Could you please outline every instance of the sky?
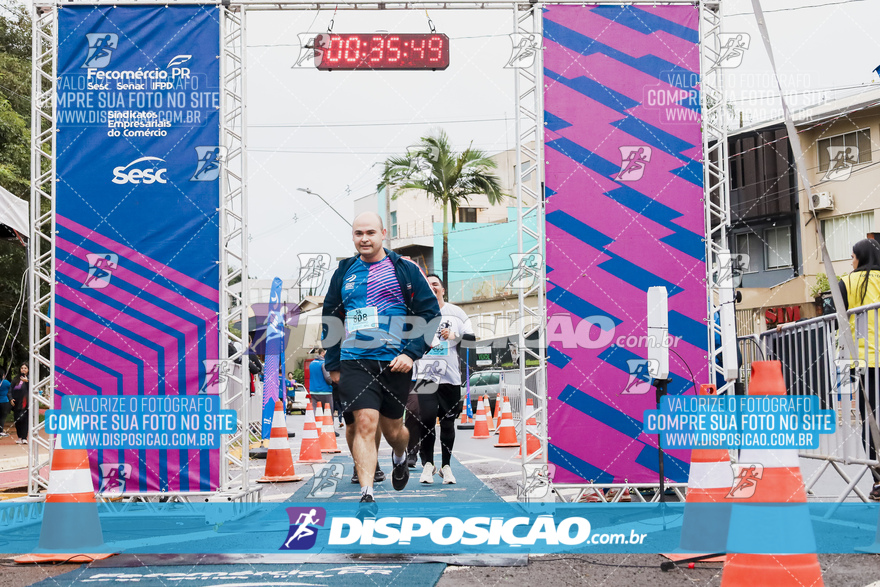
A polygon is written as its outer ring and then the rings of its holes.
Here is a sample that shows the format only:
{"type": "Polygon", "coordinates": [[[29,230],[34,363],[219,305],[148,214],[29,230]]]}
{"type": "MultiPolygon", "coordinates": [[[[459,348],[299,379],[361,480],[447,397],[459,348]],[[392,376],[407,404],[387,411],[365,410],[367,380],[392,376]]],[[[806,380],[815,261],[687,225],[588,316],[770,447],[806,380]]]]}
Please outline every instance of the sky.
{"type": "MultiPolygon", "coordinates": [[[[503,68],[511,54],[512,12],[506,10],[481,10],[387,11],[352,10],[298,11],[250,11],[247,25],[249,240],[249,271],[252,277],[292,279],[299,274],[298,253],[328,253],[333,258],[353,253],[348,225],[335,213],[352,220],[354,199],[374,193],[384,158],[403,153],[422,136],[440,128],[446,130],[455,149],[461,150],[471,142],[491,154],[515,147],[513,70],[503,68]],[[438,30],[450,37],[451,65],[446,71],[327,72],[293,67],[300,53],[298,33],[327,31],[332,19],[334,32],[429,32],[428,16],[438,30]],[[331,206],[297,189],[306,188],[323,196],[331,206]]],[[[793,110],[880,84],[875,68],[880,65],[880,0],[761,0],[785,93],[793,110]]],[[[732,111],[730,127],[749,124],[781,115],[777,89],[749,0],[725,0],[724,32],[749,34],[750,44],[739,67],[726,70],[725,87],[732,111]]]]}
{"type": "MultiPolygon", "coordinates": [[[[255,12],[248,16],[249,161],[250,267],[251,276],[288,278],[298,275],[297,253],[327,252],[333,257],[353,254],[350,231],[344,220],[317,198],[296,189],[303,187],[319,194],[346,219],[353,220],[353,200],[375,192],[384,159],[402,154],[421,137],[442,127],[458,151],[470,143],[491,153],[515,147],[513,70],[503,68],[511,53],[512,12],[508,10],[444,11],[428,13],[437,30],[450,36],[450,67],[444,71],[387,71],[323,72],[310,68],[291,68],[299,56],[298,32],[326,32],[333,12],[255,12]]],[[[335,15],[334,32],[430,32],[425,11],[340,11],[335,15]]]]}
{"type": "MultiPolygon", "coordinates": [[[[374,192],[384,158],[400,153],[430,130],[445,128],[456,148],[463,149],[470,141],[491,153],[515,147],[513,71],[503,67],[511,51],[512,14],[506,10],[440,10],[429,12],[438,32],[446,33],[451,39],[451,66],[444,72],[326,72],[291,67],[299,57],[298,33],[327,31],[333,11],[252,12],[248,17],[248,46],[250,269],[252,276],[289,278],[298,274],[297,253],[327,252],[333,257],[352,254],[348,225],[328,206],[296,188],[307,188],[322,195],[344,218],[352,219],[354,199],[374,192]]],[[[793,109],[862,90],[880,79],[872,70],[880,64],[880,2],[863,0],[763,0],[763,6],[785,93],[793,109]]],[[[780,115],[781,109],[769,62],[755,22],[750,0],[727,0],[724,31],[748,33],[751,42],[740,66],[726,72],[727,100],[736,111],[730,123],[738,127],[740,110],[744,125],[780,115]]],[[[339,11],[335,15],[333,32],[429,32],[424,11],[339,11]]]]}

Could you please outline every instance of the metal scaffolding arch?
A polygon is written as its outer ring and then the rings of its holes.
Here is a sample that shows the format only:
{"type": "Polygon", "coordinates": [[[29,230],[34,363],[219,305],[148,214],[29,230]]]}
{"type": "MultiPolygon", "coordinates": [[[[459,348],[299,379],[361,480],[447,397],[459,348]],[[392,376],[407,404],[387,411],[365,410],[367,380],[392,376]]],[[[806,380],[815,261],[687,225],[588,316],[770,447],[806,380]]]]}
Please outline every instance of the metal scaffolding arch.
{"type": "MultiPolygon", "coordinates": [[[[723,380],[723,371],[717,360],[723,351],[716,343],[716,335],[721,336],[721,321],[716,322],[714,317],[721,314],[722,304],[732,304],[733,291],[730,286],[731,257],[728,240],[730,221],[730,211],[727,148],[727,133],[725,117],[726,100],[724,90],[723,70],[720,64],[720,36],[723,19],[721,0],[700,0],[700,23],[701,101],[703,129],[703,149],[705,233],[706,278],[709,309],[707,318],[708,330],[708,340],[709,382],[715,382],[720,375],[723,380]]],[[[733,381],[727,381],[718,391],[722,393],[733,392],[733,381]]]]}
{"type": "Polygon", "coordinates": [[[238,423],[235,434],[221,437],[220,492],[246,495],[258,490],[251,487],[248,473],[249,465],[249,374],[247,363],[249,302],[248,298],[247,183],[246,147],[247,143],[246,62],[246,7],[241,5],[223,5],[221,9],[221,132],[221,143],[225,150],[222,166],[220,221],[221,230],[220,241],[220,348],[221,370],[220,393],[221,409],[237,409],[238,423]],[[237,321],[241,326],[237,334],[231,327],[237,321]]]}
{"type": "Polygon", "coordinates": [[[521,449],[522,476],[517,492],[520,501],[536,501],[553,500],[549,485],[548,460],[548,421],[546,375],[546,296],[544,170],[543,128],[544,124],[543,87],[542,7],[536,4],[518,4],[514,6],[515,53],[525,61],[535,54],[529,67],[514,67],[516,152],[515,180],[518,268],[513,269],[525,283],[517,284],[519,326],[518,330],[520,398],[519,438],[521,449]],[[528,434],[537,438],[541,449],[530,454],[528,448],[528,434]],[[527,421],[534,417],[537,423],[535,430],[528,430],[527,421]],[[529,308],[526,299],[534,294],[536,304],[529,308]],[[534,173],[537,190],[531,187],[529,179],[534,173]],[[533,410],[528,409],[527,400],[533,401],[533,410]],[[532,363],[531,369],[527,369],[527,361],[532,363]],[[530,163],[536,167],[527,167],[524,163],[530,163]],[[532,239],[528,245],[524,237],[532,239]],[[527,325],[533,325],[527,334],[527,325]]]}
{"type": "Polygon", "coordinates": [[[40,472],[49,463],[51,451],[50,442],[39,435],[45,426],[40,420],[40,410],[54,407],[55,356],[54,347],[55,328],[53,307],[55,291],[55,242],[56,178],[55,171],[56,107],[55,98],[57,74],[57,13],[54,7],[32,6],[31,11],[32,22],[31,115],[31,174],[28,296],[30,358],[29,356],[29,420],[30,431],[28,447],[29,457],[28,496],[35,497],[48,486],[48,478],[40,472]]]}
{"type": "MultiPolygon", "coordinates": [[[[207,498],[250,502],[259,496],[249,477],[247,330],[249,314],[248,279],[246,14],[254,10],[321,10],[326,6],[305,0],[236,0],[202,3],[219,5],[221,37],[220,55],[221,97],[220,143],[225,150],[221,164],[220,222],[219,385],[221,408],[238,410],[238,430],[221,439],[219,492],[139,495],[137,499],[170,498],[178,499],[207,498]],[[241,324],[239,333],[232,325],[241,324]]],[[[542,33],[543,4],[493,0],[411,1],[379,4],[357,0],[337,7],[344,10],[485,9],[512,10],[514,36],[532,39],[535,58],[528,67],[513,67],[516,108],[516,209],[519,260],[531,256],[540,262],[528,266],[532,276],[518,291],[518,314],[523,324],[530,319],[530,330],[519,329],[519,367],[521,387],[520,443],[527,447],[526,419],[535,415],[538,425],[531,433],[539,439],[542,450],[532,453],[522,450],[522,474],[517,497],[525,501],[567,499],[556,490],[575,490],[577,500],[590,485],[553,485],[548,470],[549,441],[546,369],[546,254],[543,133],[544,123],[542,33]],[[533,413],[526,410],[527,399],[534,400],[533,413]],[[538,301],[530,308],[525,301],[532,296],[538,301]],[[534,188],[526,177],[535,171],[534,188]],[[537,340],[525,340],[537,332],[537,340]],[[535,169],[524,166],[533,161],[535,169]]],[[[29,291],[31,398],[30,426],[34,432],[29,447],[29,495],[35,498],[48,488],[48,479],[39,472],[50,462],[50,441],[40,438],[39,408],[53,408],[54,397],[55,195],[55,164],[57,52],[57,5],[45,3],[32,7],[33,32],[31,162],[31,224],[29,250],[29,291]]],[[[721,28],[721,0],[671,0],[663,4],[699,5],[700,29],[707,282],[710,304],[707,314],[710,373],[717,369],[713,314],[719,307],[713,300],[722,291],[716,277],[728,250],[729,207],[722,75],[714,42],[721,28]]],[[[88,5],[173,5],[187,2],[114,2],[99,0],[88,5]]],[[[657,4],[652,0],[629,2],[595,0],[592,5],[657,4]]],[[[581,1],[565,0],[554,4],[582,5],[581,1]]]]}

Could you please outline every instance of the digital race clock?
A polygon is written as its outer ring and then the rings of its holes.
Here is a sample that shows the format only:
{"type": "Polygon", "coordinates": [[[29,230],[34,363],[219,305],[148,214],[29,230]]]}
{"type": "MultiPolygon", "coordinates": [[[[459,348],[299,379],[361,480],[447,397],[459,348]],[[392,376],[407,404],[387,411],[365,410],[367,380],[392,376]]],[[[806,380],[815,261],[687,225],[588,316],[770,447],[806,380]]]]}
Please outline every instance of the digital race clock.
{"type": "Polygon", "coordinates": [[[449,38],[444,34],[431,33],[425,34],[351,33],[347,34],[326,33],[315,36],[314,46],[316,67],[320,70],[420,70],[424,69],[443,70],[449,66],[449,38]]]}

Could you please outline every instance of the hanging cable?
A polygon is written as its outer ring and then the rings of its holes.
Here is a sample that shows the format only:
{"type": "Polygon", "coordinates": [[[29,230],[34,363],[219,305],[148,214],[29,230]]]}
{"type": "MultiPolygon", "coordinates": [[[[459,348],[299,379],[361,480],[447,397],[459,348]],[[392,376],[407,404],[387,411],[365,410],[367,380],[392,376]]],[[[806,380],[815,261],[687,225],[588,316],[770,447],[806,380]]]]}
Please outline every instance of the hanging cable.
{"type": "Polygon", "coordinates": [[[427,8],[425,8],[425,12],[427,20],[430,30],[431,33],[435,33],[436,29],[434,24],[429,15],[428,12],[427,8]]]}
{"type": "Polygon", "coordinates": [[[331,17],[331,20],[327,30],[328,34],[331,34],[335,21],[335,17],[338,11],[338,4],[337,4],[331,17]]]}

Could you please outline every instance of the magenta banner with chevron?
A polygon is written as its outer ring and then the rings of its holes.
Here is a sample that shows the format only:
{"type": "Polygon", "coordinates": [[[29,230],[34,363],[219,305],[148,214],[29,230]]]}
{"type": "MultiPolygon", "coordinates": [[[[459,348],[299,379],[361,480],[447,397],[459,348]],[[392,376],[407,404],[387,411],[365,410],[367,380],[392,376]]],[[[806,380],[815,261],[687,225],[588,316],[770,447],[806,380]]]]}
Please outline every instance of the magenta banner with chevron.
{"type": "MultiPolygon", "coordinates": [[[[548,365],[550,460],[555,466],[556,483],[657,482],[659,466],[657,437],[642,434],[644,410],[656,408],[648,351],[649,344],[670,345],[670,394],[693,393],[694,383],[708,383],[703,194],[703,177],[699,96],[699,14],[696,6],[552,6],[544,10],[545,123],[548,340],[567,339],[549,344],[548,365]],[[669,297],[669,341],[647,338],[647,290],[653,286],[666,286],[669,297]],[[588,321],[589,341],[553,337],[558,317],[566,315],[579,324],[588,321]]],[[[669,451],[663,459],[666,479],[687,482],[690,451],[669,451]]]]}
{"type": "MultiPolygon", "coordinates": [[[[172,398],[181,406],[180,397],[214,395],[219,392],[219,167],[223,151],[219,143],[219,7],[215,5],[149,6],[74,6],[59,11],[57,142],[57,223],[55,317],[55,409],[65,395],[172,398]]],[[[180,449],[150,449],[160,444],[135,438],[137,449],[89,451],[94,487],[128,493],[214,491],[219,485],[219,450],[198,442],[169,442],[180,449]]],[[[145,436],[151,431],[146,423],[127,421],[109,431],[145,436]]]]}

